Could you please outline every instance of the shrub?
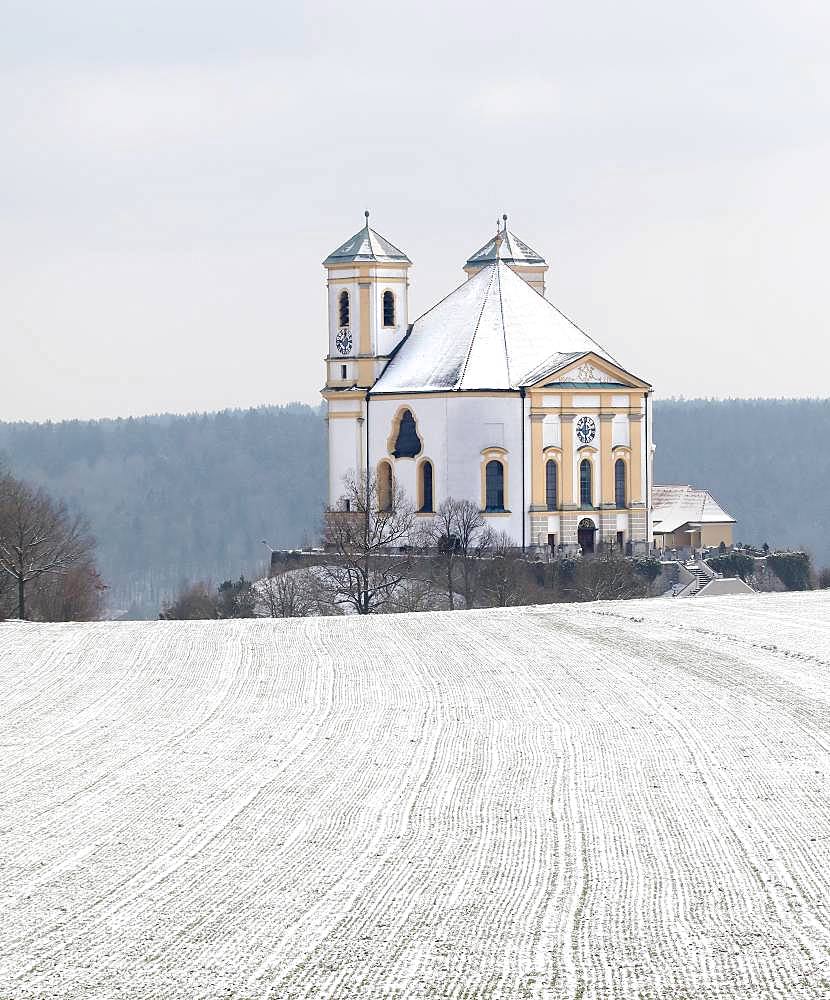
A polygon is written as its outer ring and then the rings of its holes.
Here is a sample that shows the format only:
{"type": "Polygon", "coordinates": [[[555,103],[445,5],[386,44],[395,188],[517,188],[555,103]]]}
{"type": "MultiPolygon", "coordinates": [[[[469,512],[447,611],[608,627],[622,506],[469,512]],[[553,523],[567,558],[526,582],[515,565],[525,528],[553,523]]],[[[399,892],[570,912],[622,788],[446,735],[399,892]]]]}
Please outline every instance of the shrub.
{"type": "Polygon", "coordinates": [[[791,591],[802,591],[811,589],[811,567],[809,554],[801,552],[790,552],[786,553],[776,553],[768,557],[767,564],[779,578],[786,588],[791,591]]]}
{"type": "Polygon", "coordinates": [[[173,620],[210,620],[219,617],[216,597],[209,586],[205,583],[186,584],[175,599],[163,608],[159,618],[173,620]]]}
{"type": "Polygon", "coordinates": [[[638,557],[633,560],[633,567],[635,572],[646,580],[650,584],[654,582],[660,575],[662,571],[662,563],[658,558],[649,556],[638,557]]]}
{"type": "Polygon", "coordinates": [[[710,558],[706,560],[707,565],[714,571],[728,578],[740,577],[744,581],[754,573],[754,558],[743,553],[734,551],[728,554],[710,558]]]}

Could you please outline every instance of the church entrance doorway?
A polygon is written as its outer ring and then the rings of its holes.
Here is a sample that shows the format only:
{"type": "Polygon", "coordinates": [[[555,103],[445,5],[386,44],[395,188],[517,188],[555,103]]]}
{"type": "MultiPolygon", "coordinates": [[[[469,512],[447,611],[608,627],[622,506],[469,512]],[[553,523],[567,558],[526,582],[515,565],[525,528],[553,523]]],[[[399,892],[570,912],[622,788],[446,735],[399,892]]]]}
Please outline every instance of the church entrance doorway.
{"type": "Polygon", "coordinates": [[[595,550],[595,538],[596,528],[592,521],[587,518],[583,518],[578,525],[578,541],[583,555],[592,554],[595,550]]]}

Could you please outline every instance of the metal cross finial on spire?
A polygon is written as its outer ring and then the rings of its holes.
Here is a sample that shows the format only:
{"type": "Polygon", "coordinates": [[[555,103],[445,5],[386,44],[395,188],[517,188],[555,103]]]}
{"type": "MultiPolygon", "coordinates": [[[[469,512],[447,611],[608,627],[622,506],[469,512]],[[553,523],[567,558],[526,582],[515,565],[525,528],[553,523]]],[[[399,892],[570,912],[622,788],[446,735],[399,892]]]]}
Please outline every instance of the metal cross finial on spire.
{"type": "Polygon", "coordinates": [[[497,229],[494,244],[496,251],[500,248],[502,242],[503,236],[499,219],[497,219],[497,229]]]}
{"type": "Polygon", "coordinates": [[[368,228],[368,222],[370,214],[369,210],[367,208],[364,212],[364,214],[366,221],[366,225],[368,228]]]}
{"type": "Polygon", "coordinates": [[[502,217],[504,224],[504,228],[506,231],[508,217],[506,213],[502,215],[502,217]]]}

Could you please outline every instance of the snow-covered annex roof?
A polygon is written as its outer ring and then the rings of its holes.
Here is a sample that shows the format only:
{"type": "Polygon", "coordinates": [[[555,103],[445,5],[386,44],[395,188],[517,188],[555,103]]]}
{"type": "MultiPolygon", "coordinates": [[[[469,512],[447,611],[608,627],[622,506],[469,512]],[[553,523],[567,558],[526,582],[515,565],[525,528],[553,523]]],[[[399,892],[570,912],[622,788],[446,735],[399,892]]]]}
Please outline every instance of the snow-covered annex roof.
{"type": "Polygon", "coordinates": [[[652,486],[652,504],[654,512],[654,530],[659,533],[671,533],[685,524],[735,523],[735,519],[728,514],[714,499],[708,491],[688,485],[656,485],[652,486]]]}
{"type": "Polygon", "coordinates": [[[366,222],[364,227],[343,244],[328,255],[323,264],[328,265],[356,262],[394,262],[411,263],[407,255],[396,247],[389,241],[369,227],[369,215],[368,210],[365,214],[366,222]]]}
{"type": "Polygon", "coordinates": [[[616,364],[608,353],[502,261],[498,260],[484,267],[413,323],[411,329],[373,388],[373,393],[387,393],[454,390],[515,389],[539,380],[587,352],[592,352],[616,364]]]}

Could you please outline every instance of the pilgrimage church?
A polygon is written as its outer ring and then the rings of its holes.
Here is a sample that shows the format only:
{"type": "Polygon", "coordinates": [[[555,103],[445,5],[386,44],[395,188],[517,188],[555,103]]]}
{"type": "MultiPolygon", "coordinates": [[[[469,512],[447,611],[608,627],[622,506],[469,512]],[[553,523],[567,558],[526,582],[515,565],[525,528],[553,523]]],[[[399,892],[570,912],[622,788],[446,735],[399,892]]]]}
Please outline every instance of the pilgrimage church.
{"type": "Polygon", "coordinates": [[[465,281],[412,323],[408,317],[409,259],[406,253],[370,228],[367,211],[365,227],[327,256],[329,336],[324,394],[328,412],[330,506],[341,506],[345,477],[368,470],[377,476],[380,504],[390,500],[394,483],[403,489],[422,516],[429,517],[446,498],[473,500],[495,527],[524,549],[548,547],[555,553],[593,552],[601,541],[630,554],[643,554],[655,544],[731,544],[732,518],[712,501],[707,512],[706,493],[688,486],[653,487],[652,386],[571,321],[545,297],[546,260],[508,229],[506,215],[492,238],[464,263],[465,281]],[[697,507],[689,492],[705,495],[697,507]]]}

